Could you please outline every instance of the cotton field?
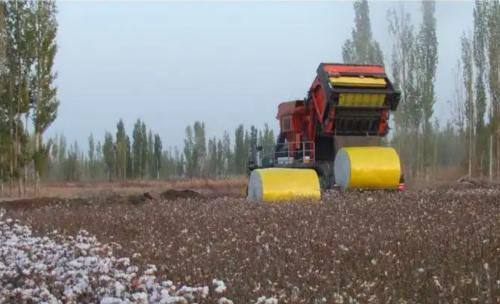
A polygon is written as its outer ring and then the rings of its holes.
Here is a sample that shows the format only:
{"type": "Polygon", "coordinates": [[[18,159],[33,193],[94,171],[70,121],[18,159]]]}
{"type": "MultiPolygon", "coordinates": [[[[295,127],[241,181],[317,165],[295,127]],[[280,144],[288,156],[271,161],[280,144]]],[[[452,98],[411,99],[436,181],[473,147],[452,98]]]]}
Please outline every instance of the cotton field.
{"type": "MultiPolygon", "coordinates": [[[[61,235],[55,231],[43,237],[33,236],[30,228],[10,219],[0,222],[0,303],[10,302],[23,303],[75,303],[88,302],[107,304],[132,303],[190,303],[202,301],[209,295],[211,286],[192,287],[184,285],[179,287],[168,280],[159,280],[156,276],[156,266],[149,264],[141,271],[126,258],[117,258],[113,253],[114,245],[101,244],[85,230],[81,230],[75,237],[61,235]]],[[[213,286],[216,294],[223,294],[226,289],[223,281],[215,279],[213,286]]],[[[221,297],[218,303],[233,303],[229,299],[221,297]]]]}
{"type": "Polygon", "coordinates": [[[321,204],[298,203],[250,204],[240,197],[180,198],[163,197],[153,192],[153,199],[140,204],[131,204],[127,197],[116,194],[74,199],[44,199],[32,201],[2,203],[2,218],[0,222],[0,302],[93,303],[254,303],[265,304],[288,303],[432,303],[436,302],[465,303],[500,303],[500,188],[459,186],[400,192],[370,191],[324,192],[321,204]]]}

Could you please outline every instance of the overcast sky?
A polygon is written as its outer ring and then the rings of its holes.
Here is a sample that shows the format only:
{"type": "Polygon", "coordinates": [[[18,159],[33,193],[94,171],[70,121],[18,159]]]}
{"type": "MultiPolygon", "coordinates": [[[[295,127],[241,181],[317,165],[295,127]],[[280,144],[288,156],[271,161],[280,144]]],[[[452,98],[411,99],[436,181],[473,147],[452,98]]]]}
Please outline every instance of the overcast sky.
{"type": "MultiPolygon", "coordinates": [[[[115,133],[117,120],[123,118],[130,135],[135,119],[140,118],[163,138],[165,146],[182,145],[185,126],[199,119],[205,122],[209,136],[220,135],[225,129],[232,133],[237,124],[263,126],[266,122],[277,129],[275,118],[278,102],[305,97],[320,62],[341,62],[341,45],[350,36],[354,14],[351,2],[255,2],[231,3],[225,2],[204,3],[139,2],[59,2],[58,50],[56,61],[58,96],[61,103],[58,117],[48,132],[49,136],[63,132],[70,141],[76,140],[85,147],[87,137],[91,132],[101,140],[106,129],[115,133]]],[[[444,120],[449,117],[447,101],[452,97],[453,82],[452,71],[460,55],[460,37],[464,31],[471,32],[473,2],[438,2],[436,8],[439,61],[436,84],[437,101],[436,116],[444,120]]],[[[372,32],[383,48],[386,64],[390,62],[391,41],[388,33],[387,10],[401,4],[394,2],[370,2],[372,32]]],[[[405,2],[405,9],[412,14],[412,21],[419,24],[421,15],[419,2],[405,2]]]]}

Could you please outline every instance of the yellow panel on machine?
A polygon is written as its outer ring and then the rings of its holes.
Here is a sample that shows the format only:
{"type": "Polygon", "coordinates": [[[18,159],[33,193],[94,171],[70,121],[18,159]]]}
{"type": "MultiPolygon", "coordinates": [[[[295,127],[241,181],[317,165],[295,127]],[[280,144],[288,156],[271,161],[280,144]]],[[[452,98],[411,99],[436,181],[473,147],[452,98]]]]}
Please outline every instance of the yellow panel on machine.
{"type": "Polygon", "coordinates": [[[380,94],[374,93],[376,94],[360,93],[340,93],[339,96],[339,106],[363,106],[380,107],[384,105],[385,99],[385,94],[380,94]]]}
{"type": "Polygon", "coordinates": [[[398,154],[393,148],[387,147],[346,147],[339,150],[336,155],[334,163],[334,167],[335,181],[337,185],[344,188],[398,189],[401,175],[400,160],[398,154]]]}
{"type": "Polygon", "coordinates": [[[385,88],[387,84],[385,78],[363,77],[350,77],[342,76],[340,77],[330,77],[329,79],[331,83],[335,86],[344,86],[355,87],[376,88],[385,88]]]}
{"type": "Polygon", "coordinates": [[[277,201],[308,200],[316,201],[320,199],[320,185],[318,177],[315,171],[311,169],[272,168],[253,170],[250,176],[247,199],[253,201],[264,201],[268,202],[277,201]]]}

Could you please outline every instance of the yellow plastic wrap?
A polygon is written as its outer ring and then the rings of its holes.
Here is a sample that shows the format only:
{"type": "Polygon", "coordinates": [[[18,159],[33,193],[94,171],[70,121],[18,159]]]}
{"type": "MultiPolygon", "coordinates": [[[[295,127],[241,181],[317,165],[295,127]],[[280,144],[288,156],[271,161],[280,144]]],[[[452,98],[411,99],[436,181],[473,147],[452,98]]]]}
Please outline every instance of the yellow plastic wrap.
{"type": "Polygon", "coordinates": [[[339,77],[330,77],[330,82],[334,85],[339,86],[362,87],[379,88],[383,88],[387,86],[385,78],[363,77],[357,77],[341,76],[339,77]]]}
{"type": "Polygon", "coordinates": [[[387,147],[346,147],[339,150],[335,158],[334,169],[336,184],[344,188],[361,188],[384,189],[395,189],[399,187],[401,173],[400,160],[398,154],[393,148],[387,147]]]}
{"type": "Polygon", "coordinates": [[[267,202],[301,200],[309,200],[316,201],[320,199],[320,185],[318,177],[315,171],[311,169],[272,168],[253,170],[250,176],[248,190],[248,200],[255,201],[263,201],[267,202]]]}

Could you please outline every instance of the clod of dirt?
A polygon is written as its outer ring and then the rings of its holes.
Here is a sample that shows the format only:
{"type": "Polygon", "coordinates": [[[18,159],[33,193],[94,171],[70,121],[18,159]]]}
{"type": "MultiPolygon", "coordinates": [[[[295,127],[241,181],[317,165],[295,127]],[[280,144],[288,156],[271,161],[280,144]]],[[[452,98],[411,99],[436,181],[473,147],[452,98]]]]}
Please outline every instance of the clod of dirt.
{"type": "Polygon", "coordinates": [[[142,204],[153,200],[153,198],[151,194],[147,192],[144,193],[140,195],[132,195],[128,197],[128,201],[133,204],[136,205],[142,204]]]}
{"type": "Polygon", "coordinates": [[[39,197],[41,198],[33,198],[19,199],[3,202],[2,203],[3,207],[16,210],[17,209],[25,210],[29,209],[38,208],[50,205],[54,205],[59,203],[63,200],[59,198],[43,197],[39,197]]]}
{"type": "Polygon", "coordinates": [[[198,199],[203,198],[203,196],[199,193],[195,191],[187,189],[185,190],[180,190],[168,189],[160,194],[160,198],[166,200],[189,199],[187,198],[198,199]]]}
{"type": "Polygon", "coordinates": [[[102,195],[103,199],[104,197],[104,201],[106,204],[123,203],[125,199],[123,196],[113,192],[108,195],[102,195]]]}

